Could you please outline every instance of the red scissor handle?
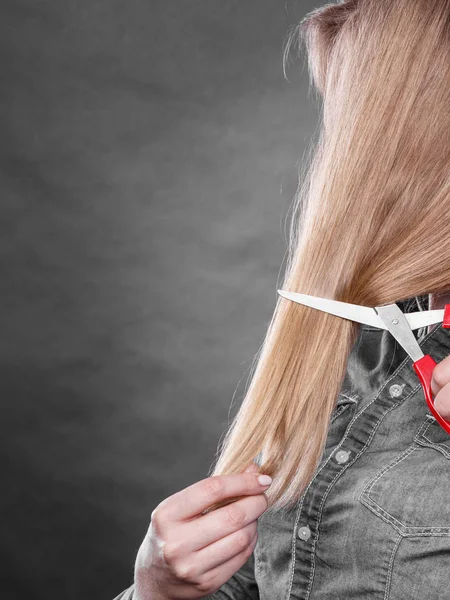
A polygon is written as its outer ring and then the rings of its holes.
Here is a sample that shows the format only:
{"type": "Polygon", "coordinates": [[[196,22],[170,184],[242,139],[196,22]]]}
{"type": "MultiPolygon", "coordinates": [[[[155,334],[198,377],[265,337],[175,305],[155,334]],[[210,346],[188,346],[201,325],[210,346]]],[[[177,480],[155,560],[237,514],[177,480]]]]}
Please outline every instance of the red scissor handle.
{"type": "MultiPolygon", "coordinates": [[[[434,406],[434,401],[432,395],[431,385],[432,373],[437,364],[435,360],[429,355],[427,354],[415,362],[413,364],[414,369],[422,385],[426,401],[431,412],[438,422],[446,432],[450,434],[450,422],[443,418],[437,411],[434,406]]],[[[445,304],[444,317],[442,324],[442,328],[450,328],[450,304],[445,304]]]]}

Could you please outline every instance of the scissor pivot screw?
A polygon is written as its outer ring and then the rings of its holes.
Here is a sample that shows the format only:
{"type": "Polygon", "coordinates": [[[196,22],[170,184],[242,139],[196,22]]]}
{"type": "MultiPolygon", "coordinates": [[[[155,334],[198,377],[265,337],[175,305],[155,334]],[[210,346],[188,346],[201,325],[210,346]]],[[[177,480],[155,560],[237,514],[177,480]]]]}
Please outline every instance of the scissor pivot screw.
{"type": "Polygon", "coordinates": [[[394,325],[398,324],[399,322],[399,320],[397,319],[393,319],[392,322],[394,325]]]}

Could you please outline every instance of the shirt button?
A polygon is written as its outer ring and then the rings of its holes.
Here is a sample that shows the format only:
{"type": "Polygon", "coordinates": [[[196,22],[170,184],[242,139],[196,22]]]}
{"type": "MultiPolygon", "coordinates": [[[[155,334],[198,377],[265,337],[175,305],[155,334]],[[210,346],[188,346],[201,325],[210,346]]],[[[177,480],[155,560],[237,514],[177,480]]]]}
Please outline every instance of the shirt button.
{"type": "Polygon", "coordinates": [[[392,384],[389,389],[389,393],[391,397],[398,397],[402,395],[403,389],[404,386],[402,385],[396,384],[392,384]]]}
{"type": "Polygon", "coordinates": [[[339,464],[343,464],[347,462],[349,459],[351,453],[349,451],[343,450],[338,450],[335,455],[335,459],[339,464]]]}
{"type": "Polygon", "coordinates": [[[302,526],[298,528],[298,537],[303,540],[305,541],[308,540],[311,536],[311,531],[309,527],[310,526],[305,525],[307,526],[302,526]]]}

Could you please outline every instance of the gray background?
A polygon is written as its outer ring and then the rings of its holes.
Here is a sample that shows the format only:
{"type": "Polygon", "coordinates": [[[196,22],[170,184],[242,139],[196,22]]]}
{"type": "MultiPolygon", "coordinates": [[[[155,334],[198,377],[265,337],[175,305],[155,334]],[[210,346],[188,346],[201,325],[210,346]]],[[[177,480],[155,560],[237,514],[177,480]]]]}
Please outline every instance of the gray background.
{"type": "Polygon", "coordinates": [[[112,598],[132,582],[135,555],[148,526],[152,509],[165,497],[207,476],[220,438],[243,393],[251,365],[273,311],[281,266],[285,258],[288,216],[297,183],[298,164],[317,125],[317,104],[309,93],[307,68],[301,59],[289,70],[290,83],[282,77],[282,51],[285,35],[315,4],[309,1],[245,0],[113,0],[101,2],[93,0],[4,0],[0,10],[1,78],[1,334],[2,462],[1,511],[2,581],[11,599],[112,598]]]}

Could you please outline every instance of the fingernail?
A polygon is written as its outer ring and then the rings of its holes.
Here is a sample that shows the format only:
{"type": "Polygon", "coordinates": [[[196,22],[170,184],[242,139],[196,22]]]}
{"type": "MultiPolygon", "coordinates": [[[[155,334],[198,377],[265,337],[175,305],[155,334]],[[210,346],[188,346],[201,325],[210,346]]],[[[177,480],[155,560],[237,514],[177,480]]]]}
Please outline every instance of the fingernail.
{"type": "Polygon", "coordinates": [[[263,486],[268,486],[272,482],[272,478],[270,476],[266,475],[261,475],[257,477],[259,483],[263,486]]]}

